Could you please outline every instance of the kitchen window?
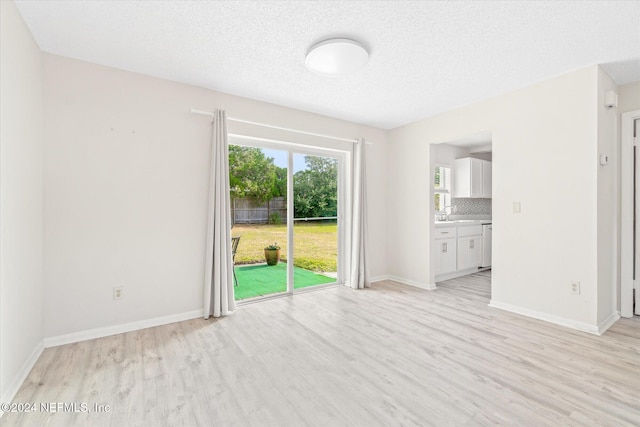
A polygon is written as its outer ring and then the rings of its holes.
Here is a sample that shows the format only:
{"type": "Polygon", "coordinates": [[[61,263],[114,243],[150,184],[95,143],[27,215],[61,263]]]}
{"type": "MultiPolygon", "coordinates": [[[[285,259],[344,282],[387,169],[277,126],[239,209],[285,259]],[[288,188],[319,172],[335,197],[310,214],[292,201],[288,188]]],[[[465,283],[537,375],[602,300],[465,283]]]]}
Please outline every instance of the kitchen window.
{"type": "Polygon", "coordinates": [[[442,212],[446,207],[451,206],[451,168],[449,167],[436,165],[434,177],[434,194],[435,212],[442,212]]]}

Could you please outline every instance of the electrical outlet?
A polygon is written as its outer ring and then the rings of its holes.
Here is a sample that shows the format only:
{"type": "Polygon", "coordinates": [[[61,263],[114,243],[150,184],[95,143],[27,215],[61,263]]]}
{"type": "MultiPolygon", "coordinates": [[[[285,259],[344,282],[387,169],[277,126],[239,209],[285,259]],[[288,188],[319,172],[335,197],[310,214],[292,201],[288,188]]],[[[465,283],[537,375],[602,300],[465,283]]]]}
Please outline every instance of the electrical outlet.
{"type": "Polygon", "coordinates": [[[576,281],[571,281],[569,284],[570,288],[570,292],[573,294],[578,295],[581,293],[580,284],[580,282],[576,281]]]}
{"type": "Polygon", "coordinates": [[[118,300],[122,299],[123,295],[123,287],[114,287],[113,290],[113,300],[118,300]]]}

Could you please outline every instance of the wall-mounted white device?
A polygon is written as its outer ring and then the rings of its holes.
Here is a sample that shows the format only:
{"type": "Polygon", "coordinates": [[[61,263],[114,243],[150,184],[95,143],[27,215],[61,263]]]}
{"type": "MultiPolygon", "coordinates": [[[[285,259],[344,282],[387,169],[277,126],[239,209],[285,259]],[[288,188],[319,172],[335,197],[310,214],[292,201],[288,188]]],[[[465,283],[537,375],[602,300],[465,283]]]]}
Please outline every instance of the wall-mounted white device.
{"type": "Polygon", "coordinates": [[[609,159],[608,155],[602,154],[600,156],[600,162],[599,160],[600,165],[607,165],[609,163],[609,159]]]}
{"type": "Polygon", "coordinates": [[[616,92],[612,91],[608,91],[605,95],[605,107],[609,109],[613,108],[617,108],[618,104],[618,96],[616,92]]]}

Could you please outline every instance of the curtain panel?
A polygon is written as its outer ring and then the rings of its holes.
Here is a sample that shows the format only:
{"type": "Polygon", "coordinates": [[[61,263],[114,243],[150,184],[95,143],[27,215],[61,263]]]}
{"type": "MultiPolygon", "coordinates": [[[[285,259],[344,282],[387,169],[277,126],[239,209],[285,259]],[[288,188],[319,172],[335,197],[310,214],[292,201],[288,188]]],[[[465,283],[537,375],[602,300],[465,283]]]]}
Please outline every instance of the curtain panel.
{"type": "Polygon", "coordinates": [[[225,316],[235,309],[235,305],[233,281],[233,265],[231,245],[231,207],[229,189],[228,137],[225,111],[217,110],[213,113],[212,130],[208,210],[208,222],[206,240],[206,250],[204,292],[204,318],[225,316]]]}
{"type": "Polygon", "coordinates": [[[352,223],[350,277],[349,286],[355,289],[362,289],[366,287],[370,287],[367,256],[366,245],[367,236],[366,179],[366,167],[365,144],[364,139],[360,139],[356,144],[354,152],[353,177],[352,223]]]}

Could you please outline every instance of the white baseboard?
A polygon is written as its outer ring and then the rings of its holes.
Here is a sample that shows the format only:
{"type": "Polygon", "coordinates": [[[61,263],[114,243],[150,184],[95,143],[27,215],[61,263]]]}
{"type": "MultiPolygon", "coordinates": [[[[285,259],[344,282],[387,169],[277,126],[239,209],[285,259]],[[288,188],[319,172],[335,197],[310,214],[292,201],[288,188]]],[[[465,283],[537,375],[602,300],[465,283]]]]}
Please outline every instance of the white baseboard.
{"type": "Polygon", "coordinates": [[[381,275],[379,276],[371,277],[369,280],[370,283],[374,283],[383,281],[388,280],[390,280],[390,276],[388,275],[381,275]]]}
{"type": "Polygon", "coordinates": [[[602,335],[607,330],[621,318],[620,313],[616,311],[614,311],[610,316],[598,325],[598,330],[597,335],[602,335]]]}
{"type": "MultiPolygon", "coordinates": [[[[2,393],[1,402],[6,403],[11,402],[22,385],[45,348],[42,341],[39,341],[30,355],[23,365],[20,370],[11,383],[7,390],[2,393]]],[[[4,412],[0,411],[0,418],[4,412]]]]}
{"type": "Polygon", "coordinates": [[[585,332],[596,335],[601,335],[616,319],[604,328],[604,330],[601,330],[610,319],[602,323],[602,326],[585,323],[539,311],[533,310],[507,303],[491,300],[488,306],[533,318],[545,321],[567,327],[585,332]]]}
{"type": "Polygon", "coordinates": [[[388,275],[385,280],[389,280],[397,282],[403,284],[428,290],[433,290],[437,289],[436,284],[427,284],[409,279],[398,277],[399,276],[388,275]]]}
{"type": "Polygon", "coordinates": [[[143,329],[192,319],[200,317],[203,317],[203,309],[188,312],[165,316],[128,323],[76,332],[63,335],[44,338],[43,342],[45,348],[68,344],[77,342],[99,338],[143,329]]]}

